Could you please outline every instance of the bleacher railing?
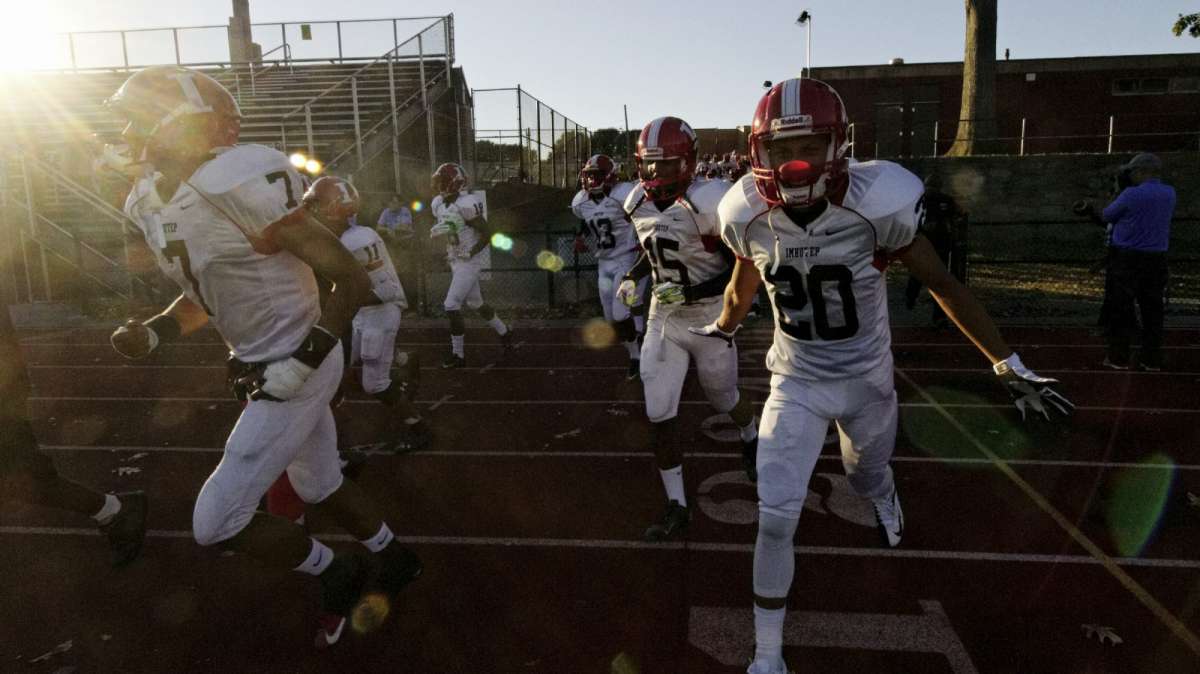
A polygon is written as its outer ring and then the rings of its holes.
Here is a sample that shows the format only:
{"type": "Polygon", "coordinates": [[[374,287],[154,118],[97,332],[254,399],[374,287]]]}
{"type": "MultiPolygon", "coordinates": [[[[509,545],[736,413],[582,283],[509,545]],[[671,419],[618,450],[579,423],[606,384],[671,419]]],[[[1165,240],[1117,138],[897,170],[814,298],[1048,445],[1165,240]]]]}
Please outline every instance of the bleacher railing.
{"type": "MultiPolygon", "coordinates": [[[[229,27],[225,25],[193,26],[97,31],[78,31],[57,34],[48,48],[49,69],[59,70],[108,69],[126,70],[165,63],[193,66],[229,64],[229,27]]],[[[288,59],[333,61],[337,62],[372,58],[389,48],[398,46],[402,37],[424,30],[432,22],[452,22],[452,16],[434,16],[325,21],[268,22],[251,24],[251,39],[261,45],[277,45],[263,53],[264,57],[285,45],[289,45],[288,59]]],[[[453,39],[447,39],[449,58],[453,61],[453,39]]]]}
{"type": "Polygon", "coordinates": [[[590,156],[591,144],[589,130],[518,87],[512,88],[472,89],[475,117],[471,127],[476,128],[473,174],[481,184],[510,180],[563,188],[574,187],[582,164],[590,156]]]}

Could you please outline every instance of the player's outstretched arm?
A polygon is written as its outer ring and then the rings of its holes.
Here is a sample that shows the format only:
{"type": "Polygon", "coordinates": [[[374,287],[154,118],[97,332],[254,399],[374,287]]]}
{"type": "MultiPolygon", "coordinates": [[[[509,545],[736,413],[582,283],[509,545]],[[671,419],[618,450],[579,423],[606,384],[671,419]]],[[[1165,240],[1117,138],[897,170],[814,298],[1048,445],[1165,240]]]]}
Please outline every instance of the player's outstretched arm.
{"type": "Polygon", "coordinates": [[[1002,338],[993,320],[973,294],[947,271],[929,242],[923,235],[916,235],[912,244],[898,256],[912,274],[924,283],[947,315],[990,361],[994,371],[1005,384],[1023,418],[1028,407],[1048,418],[1050,408],[1067,416],[1074,410],[1074,405],[1050,386],[1058,380],[1039,376],[1027,368],[1002,338]]]}
{"type": "Polygon", "coordinates": [[[753,299],[762,281],[758,269],[750,262],[741,258],[735,258],[732,276],[725,290],[722,313],[714,323],[698,328],[689,326],[689,330],[695,334],[721,338],[731,343],[742,322],[752,307],[753,299]]]}
{"type": "Polygon", "coordinates": [[[371,291],[370,279],[360,264],[333,234],[306,212],[305,216],[276,231],[275,239],[278,244],[307,264],[319,275],[331,281],[335,285],[322,311],[322,315],[318,325],[337,338],[343,337],[358,309],[368,303],[371,291]]]}
{"type": "Polygon", "coordinates": [[[144,322],[129,318],[110,335],[110,341],[115,350],[123,356],[130,359],[139,359],[147,356],[159,346],[196,331],[208,323],[208,316],[204,309],[186,296],[181,294],[166,310],[144,322]]]}

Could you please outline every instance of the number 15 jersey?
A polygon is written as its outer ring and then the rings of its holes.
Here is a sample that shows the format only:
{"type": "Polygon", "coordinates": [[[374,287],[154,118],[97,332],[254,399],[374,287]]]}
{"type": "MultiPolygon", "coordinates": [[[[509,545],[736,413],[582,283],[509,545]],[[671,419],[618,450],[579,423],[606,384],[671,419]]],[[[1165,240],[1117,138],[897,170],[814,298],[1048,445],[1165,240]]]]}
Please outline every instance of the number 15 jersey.
{"type": "Polygon", "coordinates": [[[684,196],[674,201],[664,210],[660,210],[646,195],[639,183],[626,198],[625,210],[630,213],[636,235],[651,261],[655,283],[673,282],[686,286],[694,286],[727,273],[731,269],[728,254],[722,255],[720,248],[720,229],[717,216],[717,208],[730,184],[723,181],[692,182],[684,196]]]}
{"type": "Polygon", "coordinates": [[[824,212],[803,228],[791,220],[781,208],[772,208],[758,195],[752,175],[735,183],[719,207],[723,238],[738,257],[757,266],[775,308],[776,330],[765,363],[773,373],[810,380],[827,380],[886,373],[890,380],[892,366],[885,272],[887,259],[910,245],[924,217],[923,185],[917,177],[899,165],[883,160],[850,165],[850,184],[840,203],[830,202],[824,212]]]}

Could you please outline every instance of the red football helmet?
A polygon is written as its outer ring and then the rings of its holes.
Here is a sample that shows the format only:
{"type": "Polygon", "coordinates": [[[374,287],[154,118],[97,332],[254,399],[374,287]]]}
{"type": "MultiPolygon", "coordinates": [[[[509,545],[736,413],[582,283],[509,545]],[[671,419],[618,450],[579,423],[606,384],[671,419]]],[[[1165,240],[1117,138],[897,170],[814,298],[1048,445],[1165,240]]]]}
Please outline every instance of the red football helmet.
{"type": "Polygon", "coordinates": [[[465,171],[460,165],[453,163],[442,163],[433,174],[431,181],[432,189],[435,195],[439,194],[445,197],[456,195],[466,187],[468,177],[465,171]]]}
{"type": "Polygon", "coordinates": [[[692,181],[697,162],[697,135],[683,119],[668,116],[655,119],[644,127],[638,139],[635,157],[642,186],[650,199],[657,201],[675,199],[683,195],[692,181]]]}
{"type": "Polygon", "coordinates": [[[589,158],[581,170],[580,177],[582,188],[592,194],[607,193],[618,181],[616,166],[612,159],[608,156],[603,154],[596,154],[589,158]]]}
{"type": "Polygon", "coordinates": [[[225,87],[204,73],[178,66],[154,66],[142,70],[129,77],[104,105],[128,122],[121,136],[128,145],[134,162],[171,163],[206,156],[213,148],[232,145],[237,142],[242,114],[236,100],[225,87]]]}
{"type": "Polygon", "coordinates": [[[303,196],[303,202],[318,218],[323,224],[345,226],[349,219],[358,212],[360,203],[359,195],[353,184],[337,176],[326,175],[319,178],[310,186],[303,196]]]}
{"type": "Polygon", "coordinates": [[[806,78],[792,78],[776,84],[759,100],[749,136],[751,166],[758,192],[771,205],[806,206],[824,197],[840,195],[848,184],[848,119],[843,102],[835,90],[824,82],[806,78]]]}

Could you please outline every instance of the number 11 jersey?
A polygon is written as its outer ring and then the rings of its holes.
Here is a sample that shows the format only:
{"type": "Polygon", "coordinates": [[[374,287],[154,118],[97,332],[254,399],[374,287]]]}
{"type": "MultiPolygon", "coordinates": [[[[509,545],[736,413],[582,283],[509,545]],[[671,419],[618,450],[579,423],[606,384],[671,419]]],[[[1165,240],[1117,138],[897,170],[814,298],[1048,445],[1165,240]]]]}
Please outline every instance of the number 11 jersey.
{"type": "Polygon", "coordinates": [[[770,208],[756,190],[753,176],[746,176],[733,185],[719,207],[723,238],[738,257],[757,266],[775,308],[776,330],[765,364],[772,373],[819,381],[886,373],[890,380],[892,366],[885,272],[887,260],[910,245],[924,217],[923,185],[917,177],[899,165],[883,160],[850,165],[850,184],[839,204],[831,200],[825,211],[805,227],[798,226],[781,208],[770,208]]]}

